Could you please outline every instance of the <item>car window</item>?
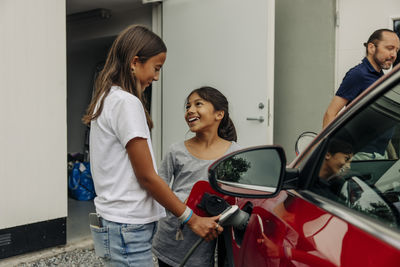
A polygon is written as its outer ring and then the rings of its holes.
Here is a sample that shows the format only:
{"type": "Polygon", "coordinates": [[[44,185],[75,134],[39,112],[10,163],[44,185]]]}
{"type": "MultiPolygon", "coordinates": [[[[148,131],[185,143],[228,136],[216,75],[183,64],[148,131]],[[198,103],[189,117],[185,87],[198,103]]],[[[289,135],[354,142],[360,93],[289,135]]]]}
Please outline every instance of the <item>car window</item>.
{"type": "Polygon", "coordinates": [[[400,228],[400,162],[399,158],[400,152],[400,85],[398,85],[357,114],[347,123],[326,140],[326,151],[321,158],[310,189],[314,192],[335,201],[352,209],[376,219],[393,228],[400,228]]]}

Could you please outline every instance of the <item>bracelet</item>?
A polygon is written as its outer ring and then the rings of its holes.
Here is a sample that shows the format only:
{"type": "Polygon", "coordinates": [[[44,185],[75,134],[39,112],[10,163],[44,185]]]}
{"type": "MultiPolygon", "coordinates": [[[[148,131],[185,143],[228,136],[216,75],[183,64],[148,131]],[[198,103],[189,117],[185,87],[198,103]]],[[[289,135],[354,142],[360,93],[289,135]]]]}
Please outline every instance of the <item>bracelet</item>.
{"type": "Polygon", "coordinates": [[[190,210],[190,214],[189,215],[182,223],[183,225],[187,223],[189,221],[193,214],[193,212],[194,211],[190,210]]]}
{"type": "Polygon", "coordinates": [[[184,212],[183,212],[181,216],[178,217],[179,220],[182,224],[190,215],[191,217],[191,214],[192,210],[188,207],[186,205],[186,208],[184,212]]]}

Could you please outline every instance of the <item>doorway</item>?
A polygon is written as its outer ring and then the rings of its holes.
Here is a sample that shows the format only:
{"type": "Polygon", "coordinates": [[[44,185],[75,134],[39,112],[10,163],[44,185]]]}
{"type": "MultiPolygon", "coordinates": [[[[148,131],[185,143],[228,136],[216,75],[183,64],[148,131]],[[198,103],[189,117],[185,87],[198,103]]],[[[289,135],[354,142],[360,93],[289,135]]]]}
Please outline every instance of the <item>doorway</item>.
{"type": "MultiPolygon", "coordinates": [[[[130,24],[140,24],[152,28],[152,5],[144,5],[141,0],[95,1],[67,0],[67,80],[67,138],[68,142],[67,149],[69,155],[80,157],[86,162],[90,156],[88,152],[88,127],[83,124],[81,120],[91,99],[95,77],[102,68],[111,45],[118,33],[130,24]]],[[[90,236],[88,213],[95,211],[93,200],[85,201],[80,201],[68,196],[67,243],[71,243],[90,236]]],[[[148,90],[147,95],[151,98],[151,90],[148,90]]]]}

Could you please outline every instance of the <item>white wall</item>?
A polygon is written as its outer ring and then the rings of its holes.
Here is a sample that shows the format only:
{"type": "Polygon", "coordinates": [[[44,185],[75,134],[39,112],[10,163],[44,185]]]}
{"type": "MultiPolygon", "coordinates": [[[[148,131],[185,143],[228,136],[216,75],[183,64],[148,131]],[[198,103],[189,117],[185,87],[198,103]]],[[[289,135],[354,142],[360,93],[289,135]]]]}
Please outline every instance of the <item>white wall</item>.
{"type": "MultiPolygon", "coordinates": [[[[346,72],[351,68],[360,62],[365,55],[365,48],[362,44],[367,41],[372,32],[381,28],[389,28],[390,17],[400,17],[400,0],[383,0],[379,1],[373,0],[338,0],[339,26],[337,29],[337,59],[336,82],[335,91],[337,90],[346,72]]],[[[393,29],[391,25],[389,29],[393,29]]]]}
{"type": "Polygon", "coordinates": [[[0,122],[1,126],[0,139],[0,229],[63,217],[67,217],[67,184],[66,176],[67,172],[66,131],[66,69],[65,0],[1,0],[0,5],[0,79],[1,83],[0,112],[0,122]]]}

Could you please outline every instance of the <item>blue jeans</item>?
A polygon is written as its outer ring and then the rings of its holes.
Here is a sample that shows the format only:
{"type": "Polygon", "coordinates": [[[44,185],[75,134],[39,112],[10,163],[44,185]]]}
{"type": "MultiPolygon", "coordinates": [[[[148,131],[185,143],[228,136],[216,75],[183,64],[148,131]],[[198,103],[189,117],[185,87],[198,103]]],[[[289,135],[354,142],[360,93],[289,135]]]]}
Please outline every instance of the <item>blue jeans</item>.
{"type": "Polygon", "coordinates": [[[109,221],[102,218],[101,219],[103,227],[100,228],[90,225],[91,232],[94,243],[95,251],[96,255],[104,259],[107,266],[126,266],[149,267],[153,267],[154,265],[152,257],[152,240],[157,228],[157,222],[154,222],[146,224],[123,224],[109,221]]]}

